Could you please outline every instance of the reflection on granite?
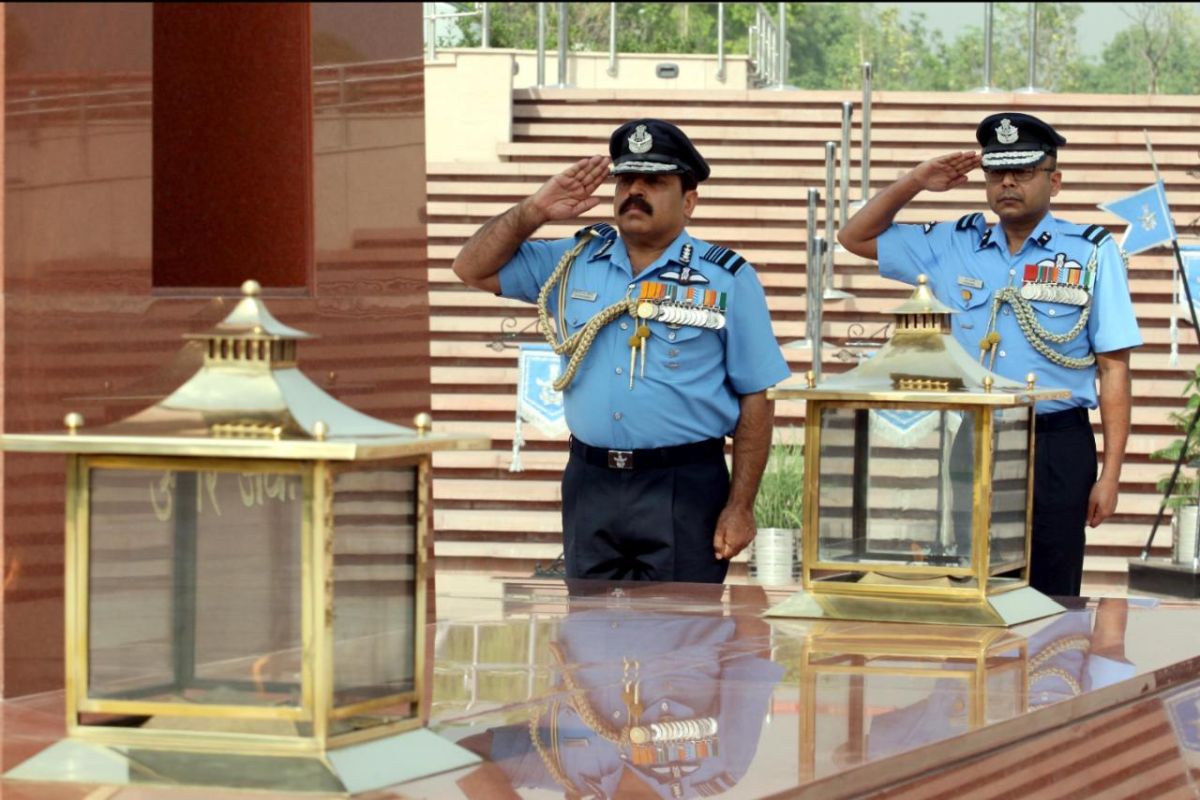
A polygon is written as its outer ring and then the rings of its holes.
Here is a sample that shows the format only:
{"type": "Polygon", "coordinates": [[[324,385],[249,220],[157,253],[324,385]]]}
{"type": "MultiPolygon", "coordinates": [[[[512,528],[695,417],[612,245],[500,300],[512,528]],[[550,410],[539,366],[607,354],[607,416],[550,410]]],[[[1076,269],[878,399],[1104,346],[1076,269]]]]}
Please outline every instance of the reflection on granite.
{"type": "MultiPolygon", "coordinates": [[[[1119,741],[1146,729],[1148,714],[1156,715],[1158,734],[1139,757],[1157,763],[1162,786],[1192,792],[1187,744],[1166,726],[1162,698],[1141,700],[1142,711],[1129,706],[1144,694],[1172,689],[1200,698],[1200,641],[1169,636],[1200,621],[1200,607],[1169,607],[1113,599],[1078,603],[1064,614],[1011,629],[763,619],[757,615],[769,604],[759,588],[727,586],[719,601],[699,588],[625,585],[587,596],[547,584],[509,584],[497,609],[480,600],[479,619],[444,622],[439,626],[433,727],[491,761],[459,776],[438,776],[404,787],[416,797],[542,797],[541,788],[569,796],[624,797],[684,797],[853,796],[890,787],[912,797],[931,797],[921,782],[936,769],[949,796],[961,796],[964,785],[976,785],[976,757],[1023,747],[1046,763],[1057,752],[1071,753],[1088,775],[1081,785],[1110,789],[1117,796],[1145,796],[1135,759],[1104,759],[1041,743],[1048,738],[1072,740],[1081,724],[1099,725],[1119,741]],[[677,722],[682,741],[665,742],[647,757],[635,741],[628,714],[641,710],[643,724],[677,722]],[[715,747],[706,746],[704,731],[716,727],[715,747]]],[[[1039,779],[1014,783],[1022,796],[1077,796],[1049,768],[1039,779]]],[[[1200,719],[1200,705],[1182,703],[1179,719],[1200,719]]]]}
{"type": "MultiPolygon", "coordinates": [[[[459,743],[498,765],[500,771],[482,769],[481,774],[517,788],[565,788],[572,795],[597,797],[652,792],[668,797],[710,796],[722,793],[741,781],[753,759],[773,691],[785,669],[770,660],[770,627],[756,616],[674,612],[668,604],[638,607],[625,595],[600,599],[573,595],[565,613],[549,629],[542,663],[553,672],[553,685],[529,706],[528,720],[492,727],[459,743]]],[[[495,797],[495,787],[479,785],[473,795],[495,797]]],[[[696,587],[687,587],[685,596],[697,592],[696,587]]],[[[718,601],[721,587],[712,587],[718,601]]]]}
{"type": "MultiPolygon", "coordinates": [[[[507,582],[499,598],[466,592],[439,596],[439,606],[455,612],[432,627],[436,646],[431,729],[488,758],[484,764],[364,795],[371,798],[711,797],[871,796],[890,797],[1200,797],[1200,636],[1200,607],[1120,600],[1080,601],[1064,614],[1011,629],[763,619],[759,614],[775,601],[761,587],[583,583],[507,582]]],[[[54,693],[0,703],[5,770],[63,735],[61,694],[54,693]]],[[[94,787],[33,785],[2,781],[2,797],[84,798],[94,787]]],[[[138,786],[99,795],[114,798],[234,797],[233,793],[138,786]]]]}

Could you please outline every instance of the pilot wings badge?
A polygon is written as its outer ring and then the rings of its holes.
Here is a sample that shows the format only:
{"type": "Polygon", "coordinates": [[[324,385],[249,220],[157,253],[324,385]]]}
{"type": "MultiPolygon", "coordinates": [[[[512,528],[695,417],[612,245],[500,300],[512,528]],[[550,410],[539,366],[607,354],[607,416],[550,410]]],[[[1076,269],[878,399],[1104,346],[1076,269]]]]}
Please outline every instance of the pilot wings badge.
{"type": "Polygon", "coordinates": [[[690,267],[685,266],[679,272],[671,271],[661,273],[661,277],[667,280],[671,280],[683,285],[696,284],[705,284],[709,283],[708,278],[701,273],[692,271],[690,267]]]}
{"type": "Polygon", "coordinates": [[[647,130],[645,124],[639,124],[634,131],[628,138],[628,142],[630,151],[635,154],[644,154],[648,152],[652,149],[653,143],[652,137],[647,130]]]}
{"type": "Polygon", "coordinates": [[[1011,124],[1011,121],[1007,118],[1003,118],[1000,125],[995,129],[999,143],[1007,145],[1015,143],[1018,139],[1019,135],[1019,129],[1011,124]]]}

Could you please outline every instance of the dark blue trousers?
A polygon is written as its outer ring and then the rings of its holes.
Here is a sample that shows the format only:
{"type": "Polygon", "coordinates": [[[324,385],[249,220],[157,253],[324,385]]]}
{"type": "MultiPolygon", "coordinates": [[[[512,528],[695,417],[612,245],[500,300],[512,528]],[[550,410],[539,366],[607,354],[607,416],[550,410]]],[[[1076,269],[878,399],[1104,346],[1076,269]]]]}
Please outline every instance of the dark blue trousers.
{"type": "MultiPolygon", "coordinates": [[[[1031,531],[1030,585],[1044,594],[1063,597],[1076,597],[1080,595],[1085,551],[1085,530],[1090,492],[1096,480],[1098,467],[1095,438],[1086,409],[1077,408],[1035,416],[1034,494],[1031,531]]],[[[971,531],[971,491],[973,432],[965,425],[954,442],[950,468],[955,476],[953,516],[956,540],[962,553],[969,547],[971,531]]]]}
{"type": "Polygon", "coordinates": [[[617,469],[590,462],[573,450],[562,479],[564,555],[567,578],[576,579],[672,581],[723,583],[729,563],[714,556],[713,539],[717,520],[729,493],[729,474],[723,454],[719,452],[681,466],[617,469]]]}
{"type": "Polygon", "coordinates": [[[1038,416],[1035,437],[1035,461],[1030,580],[1032,587],[1050,596],[1080,596],[1086,540],[1085,531],[1090,493],[1097,479],[1098,465],[1095,436],[1085,409],[1072,410],[1038,416]]]}

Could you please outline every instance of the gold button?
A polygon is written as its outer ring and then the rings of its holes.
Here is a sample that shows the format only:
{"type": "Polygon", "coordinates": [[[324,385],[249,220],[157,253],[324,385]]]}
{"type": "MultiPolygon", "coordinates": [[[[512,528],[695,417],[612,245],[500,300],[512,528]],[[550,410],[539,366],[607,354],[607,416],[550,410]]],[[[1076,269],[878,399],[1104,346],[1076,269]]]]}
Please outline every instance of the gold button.
{"type": "Polygon", "coordinates": [[[961,293],[963,301],[971,300],[972,294],[968,289],[963,289],[961,293]]]}

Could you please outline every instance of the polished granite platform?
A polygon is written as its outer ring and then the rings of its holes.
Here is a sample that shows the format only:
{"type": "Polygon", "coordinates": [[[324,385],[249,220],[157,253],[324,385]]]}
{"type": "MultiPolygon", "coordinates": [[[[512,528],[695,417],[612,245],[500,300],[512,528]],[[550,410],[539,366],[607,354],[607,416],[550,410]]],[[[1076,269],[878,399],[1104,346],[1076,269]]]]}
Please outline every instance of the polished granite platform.
{"type": "MultiPolygon", "coordinates": [[[[477,765],[359,796],[373,798],[727,797],[732,798],[819,797],[1200,797],[1200,606],[1152,600],[1103,599],[1076,603],[1061,615],[1009,629],[767,619],[760,613],[787,594],[752,586],[624,585],[515,581],[497,583],[485,579],[439,595],[431,729],[486,759],[477,765]]],[[[268,792],[156,786],[165,776],[137,772],[124,787],[0,780],[2,800],[264,797],[268,792]]],[[[0,702],[2,768],[6,771],[57,741],[63,733],[61,692],[0,702]]]]}

